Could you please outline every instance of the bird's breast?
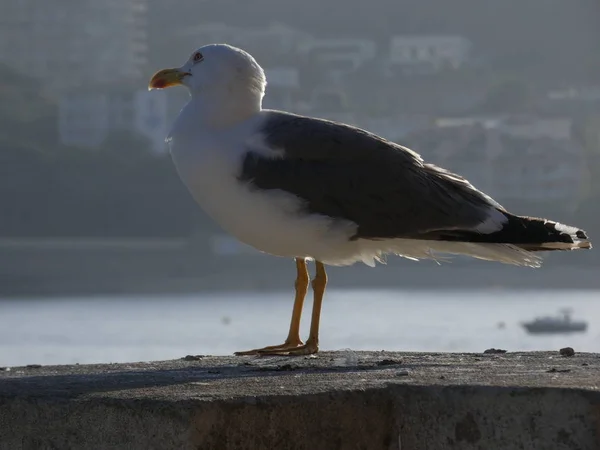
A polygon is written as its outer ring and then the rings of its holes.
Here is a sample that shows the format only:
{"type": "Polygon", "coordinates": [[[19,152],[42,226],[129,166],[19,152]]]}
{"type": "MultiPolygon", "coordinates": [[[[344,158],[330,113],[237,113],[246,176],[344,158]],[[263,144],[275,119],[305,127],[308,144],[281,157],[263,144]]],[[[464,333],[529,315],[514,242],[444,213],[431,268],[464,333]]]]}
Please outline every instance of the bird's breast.
{"type": "Polygon", "coordinates": [[[310,241],[313,234],[320,235],[328,229],[329,219],[324,219],[325,224],[318,220],[295,220],[301,205],[299,199],[292,195],[283,191],[258,189],[250,183],[239,180],[241,172],[244,154],[248,149],[246,143],[251,133],[247,135],[239,129],[228,131],[227,136],[204,135],[197,133],[190,137],[173,135],[170,144],[171,155],[180,177],[199,206],[226,231],[241,241],[265,252],[284,256],[301,255],[303,242],[310,241]]]}
{"type": "Polygon", "coordinates": [[[191,140],[174,137],[171,142],[170,150],[173,162],[181,179],[196,200],[202,207],[206,199],[213,192],[222,190],[227,180],[233,178],[235,169],[234,164],[223,149],[219,148],[218,144],[209,139],[200,138],[191,140]]]}

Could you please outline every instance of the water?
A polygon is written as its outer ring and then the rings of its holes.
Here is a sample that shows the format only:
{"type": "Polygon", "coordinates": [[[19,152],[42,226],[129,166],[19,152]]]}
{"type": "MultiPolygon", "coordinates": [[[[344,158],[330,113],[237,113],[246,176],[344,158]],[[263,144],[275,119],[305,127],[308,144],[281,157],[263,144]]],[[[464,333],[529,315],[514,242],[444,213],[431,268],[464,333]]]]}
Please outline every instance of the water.
{"type": "MultiPolygon", "coordinates": [[[[179,358],[187,354],[230,354],[234,351],[281,343],[286,335],[292,306],[292,292],[269,293],[107,297],[54,299],[4,300],[0,302],[0,366],[19,365],[142,361],[179,358]]],[[[415,291],[330,290],[326,295],[321,322],[321,349],[327,349],[480,352],[491,347],[515,350],[555,350],[571,345],[577,351],[600,351],[600,304],[598,291],[498,291],[488,290],[463,292],[415,291]],[[561,306],[574,308],[574,318],[584,318],[591,323],[586,334],[530,336],[519,326],[519,322],[539,315],[554,314],[561,306]],[[498,328],[498,322],[505,322],[505,328],[498,328]]],[[[303,323],[303,338],[308,334],[311,300],[307,298],[303,323]]]]}

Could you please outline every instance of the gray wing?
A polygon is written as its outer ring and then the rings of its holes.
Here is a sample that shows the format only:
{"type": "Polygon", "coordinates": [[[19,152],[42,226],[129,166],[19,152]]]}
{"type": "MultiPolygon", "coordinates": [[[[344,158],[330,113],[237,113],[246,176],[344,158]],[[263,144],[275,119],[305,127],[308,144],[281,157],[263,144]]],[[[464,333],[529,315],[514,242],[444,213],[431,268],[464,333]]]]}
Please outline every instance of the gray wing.
{"type": "Polygon", "coordinates": [[[503,209],[491,199],[476,189],[464,178],[430,164],[424,164],[419,155],[408,149],[360,129],[334,122],[275,111],[271,111],[260,132],[267,145],[283,153],[283,157],[269,157],[262,152],[249,150],[244,157],[240,180],[251,183],[258,189],[281,189],[302,198],[307,211],[355,222],[359,226],[355,238],[368,238],[416,237],[432,232],[446,230],[472,230],[487,219],[492,208],[503,209]]]}

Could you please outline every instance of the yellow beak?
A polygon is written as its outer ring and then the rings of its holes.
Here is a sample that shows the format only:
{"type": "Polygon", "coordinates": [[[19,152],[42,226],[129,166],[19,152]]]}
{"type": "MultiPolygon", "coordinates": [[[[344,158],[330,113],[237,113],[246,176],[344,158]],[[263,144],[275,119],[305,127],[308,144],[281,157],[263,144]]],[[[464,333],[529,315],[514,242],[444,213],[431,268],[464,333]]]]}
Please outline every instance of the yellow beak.
{"type": "Polygon", "coordinates": [[[182,81],[185,76],[191,75],[189,72],[185,72],[178,68],[173,68],[171,69],[164,69],[157,72],[153,75],[149,83],[148,88],[149,90],[156,89],[162,89],[174,86],[182,85],[182,81]]]}

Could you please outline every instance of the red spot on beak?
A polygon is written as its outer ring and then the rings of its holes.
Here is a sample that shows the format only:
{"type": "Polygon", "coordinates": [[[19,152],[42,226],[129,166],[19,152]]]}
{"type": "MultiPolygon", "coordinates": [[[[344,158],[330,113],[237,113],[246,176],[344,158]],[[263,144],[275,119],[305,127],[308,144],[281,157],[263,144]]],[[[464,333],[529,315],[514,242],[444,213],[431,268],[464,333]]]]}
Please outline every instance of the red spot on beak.
{"type": "Polygon", "coordinates": [[[153,82],[153,87],[159,89],[160,89],[164,88],[167,84],[165,80],[163,79],[158,79],[153,82]]]}

